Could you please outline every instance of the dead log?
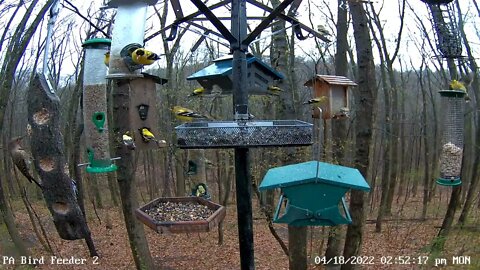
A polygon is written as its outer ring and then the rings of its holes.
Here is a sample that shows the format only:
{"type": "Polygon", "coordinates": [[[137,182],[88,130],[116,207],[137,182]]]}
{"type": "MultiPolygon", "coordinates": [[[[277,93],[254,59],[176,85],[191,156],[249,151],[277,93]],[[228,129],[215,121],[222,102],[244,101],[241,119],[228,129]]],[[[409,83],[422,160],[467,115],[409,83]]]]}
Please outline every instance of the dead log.
{"type": "Polygon", "coordinates": [[[62,239],[69,240],[81,239],[90,237],[90,233],[77,201],[76,197],[72,184],[72,180],[65,172],[65,168],[66,160],[64,154],[64,144],[60,126],[60,120],[59,99],[56,94],[50,92],[45,77],[41,74],[37,74],[31,83],[28,92],[28,121],[32,128],[31,143],[31,149],[35,167],[41,179],[42,191],[48,208],[51,213],[57,231],[62,239]]]}

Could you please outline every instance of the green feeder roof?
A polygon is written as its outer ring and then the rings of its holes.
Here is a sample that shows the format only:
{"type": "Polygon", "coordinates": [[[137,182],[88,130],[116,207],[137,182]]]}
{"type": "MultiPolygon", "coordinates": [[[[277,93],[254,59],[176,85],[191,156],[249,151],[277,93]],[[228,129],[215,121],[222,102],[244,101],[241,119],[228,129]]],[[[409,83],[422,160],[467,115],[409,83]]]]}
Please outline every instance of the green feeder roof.
{"type": "Polygon", "coordinates": [[[94,39],[89,39],[85,41],[82,45],[82,47],[89,46],[103,45],[107,45],[110,46],[111,44],[111,39],[103,38],[92,38],[94,39]]]}
{"type": "Polygon", "coordinates": [[[439,92],[441,96],[448,97],[463,98],[465,96],[466,92],[459,90],[440,90],[439,92]]]}
{"type": "Polygon", "coordinates": [[[259,189],[261,191],[269,189],[280,188],[297,185],[315,182],[318,183],[330,184],[336,186],[360,190],[369,191],[370,187],[363,176],[357,169],[343,166],[316,161],[307,162],[283,166],[270,169],[264,177],[259,189]]]}

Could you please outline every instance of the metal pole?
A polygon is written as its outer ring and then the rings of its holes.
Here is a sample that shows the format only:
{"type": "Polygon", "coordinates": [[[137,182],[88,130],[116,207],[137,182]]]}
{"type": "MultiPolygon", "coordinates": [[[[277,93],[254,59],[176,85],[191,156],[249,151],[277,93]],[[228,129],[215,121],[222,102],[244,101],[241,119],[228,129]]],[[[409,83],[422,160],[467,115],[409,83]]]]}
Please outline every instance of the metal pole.
{"type": "MultiPolygon", "coordinates": [[[[241,269],[245,270],[250,269],[255,269],[254,260],[253,227],[252,210],[252,200],[251,182],[248,159],[249,159],[249,148],[235,148],[235,155],[236,186],[237,204],[237,212],[241,269]]],[[[232,0],[232,21],[231,30],[233,35],[237,40],[231,43],[231,48],[233,55],[232,72],[233,82],[233,103],[235,119],[240,123],[248,118],[248,94],[246,90],[247,86],[247,70],[246,57],[247,45],[241,44],[247,34],[246,0],[232,0]]]]}

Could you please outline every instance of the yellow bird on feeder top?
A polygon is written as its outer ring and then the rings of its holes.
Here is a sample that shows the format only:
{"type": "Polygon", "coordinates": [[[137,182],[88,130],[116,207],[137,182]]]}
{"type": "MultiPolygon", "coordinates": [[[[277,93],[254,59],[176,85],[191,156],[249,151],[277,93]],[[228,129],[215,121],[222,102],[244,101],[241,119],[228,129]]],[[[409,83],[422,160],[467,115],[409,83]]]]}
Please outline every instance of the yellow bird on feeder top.
{"type": "Polygon", "coordinates": [[[467,90],[465,84],[463,82],[455,80],[452,80],[449,84],[449,90],[455,90],[462,91],[466,92],[467,90]]]}
{"type": "Polygon", "coordinates": [[[314,105],[317,106],[321,104],[326,102],[329,99],[325,96],[320,96],[322,97],[313,98],[303,103],[304,104],[314,105]]]}
{"type": "Polygon", "coordinates": [[[205,88],[201,87],[194,89],[190,95],[188,96],[191,97],[196,96],[200,96],[204,94],[205,92],[205,88]]]}
{"type": "Polygon", "coordinates": [[[137,64],[146,65],[150,65],[154,63],[155,61],[160,59],[160,56],[153,52],[147,50],[143,48],[137,48],[131,53],[132,61],[137,64]]]}
{"type": "Polygon", "coordinates": [[[104,60],[104,64],[108,67],[109,67],[110,55],[110,51],[108,51],[105,53],[104,60]]]}
{"type": "Polygon", "coordinates": [[[176,115],[175,116],[178,120],[186,122],[190,122],[194,120],[195,119],[206,119],[207,117],[196,112],[190,109],[179,106],[175,106],[172,108],[172,112],[176,115]]]}

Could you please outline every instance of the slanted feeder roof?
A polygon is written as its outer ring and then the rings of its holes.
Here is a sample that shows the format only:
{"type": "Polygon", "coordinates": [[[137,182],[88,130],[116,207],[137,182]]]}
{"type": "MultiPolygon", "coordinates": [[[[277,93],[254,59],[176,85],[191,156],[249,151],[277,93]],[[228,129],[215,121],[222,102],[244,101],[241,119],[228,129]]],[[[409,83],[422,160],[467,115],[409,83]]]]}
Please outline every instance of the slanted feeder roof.
{"type": "MultiPolygon", "coordinates": [[[[221,57],[214,60],[212,64],[201,70],[187,77],[187,80],[197,80],[202,79],[219,76],[227,76],[232,74],[232,65],[233,55],[226,55],[228,56],[221,57]]],[[[276,71],[271,67],[257,58],[250,54],[246,55],[247,64],[253,64],[263,71],[267,74],[271,76],[276,80],[283,79],[284,75],[276,71]]]]}
{"type": "Polygon", "coordinates": [[[346,77],[342,76],[328,75],[320,75],[318,74],[306,82],[305,81],[304,86],[312,86],[315,81],[316,80],[327,83],[327,84],[332,85],[353,86],[357,86],[357,84],[346,77]]]}
{"type": "Polygon", "coordinates": [[[336,186],[360,190],[369,191],[370,187],[363,176],[357,169],[343,166],[316,161],[307,162],[295,164],[273,168],[268,170],[259,188],[260,192],[267,189],[279,188],[315,182],[328,184],[336,186]]]}

